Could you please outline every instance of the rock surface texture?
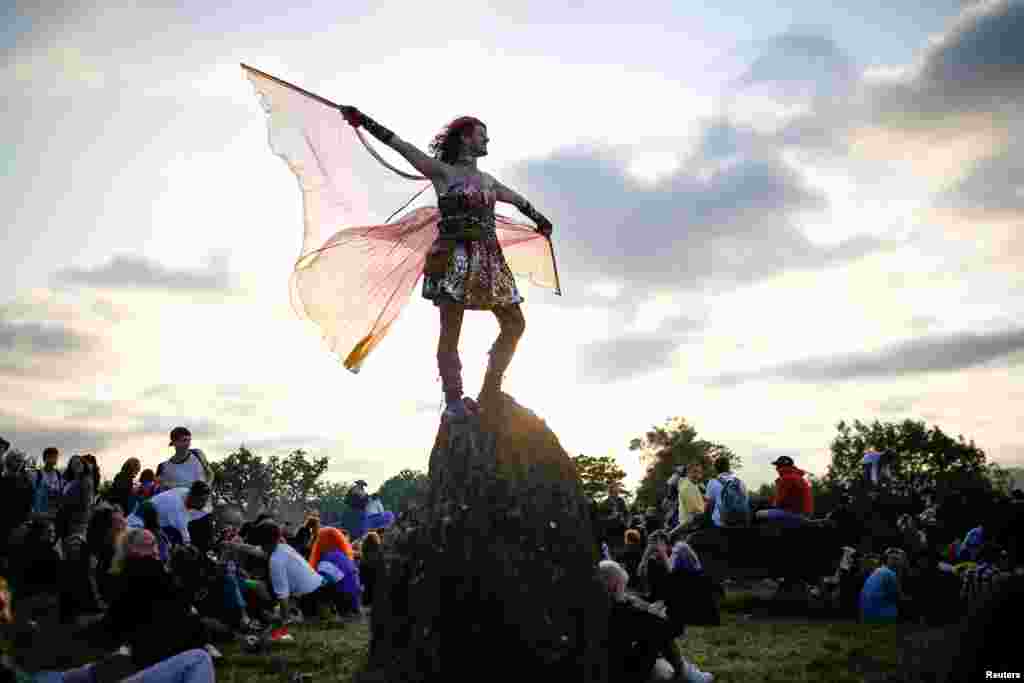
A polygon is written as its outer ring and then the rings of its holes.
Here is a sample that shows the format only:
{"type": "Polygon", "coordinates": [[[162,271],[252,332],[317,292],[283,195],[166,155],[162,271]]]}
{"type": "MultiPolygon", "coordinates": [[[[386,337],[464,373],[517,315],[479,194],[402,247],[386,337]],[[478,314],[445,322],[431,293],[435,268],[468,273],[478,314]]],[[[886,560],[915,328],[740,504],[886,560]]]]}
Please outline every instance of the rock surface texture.
{"type": "Polygon", "coordinates": [[[559,681],[605,681],[606,671],[604,641],[607,625],[606,599],[594,578],[596,555],[587,505],[573,463],[545,422],[503,393],[482,407],[481,415],[461,424],[440,424],[429,462],[430,493],[416,526],[404,534],[387,563],[374,602],[370,664],[367,679],[414,681],[484,680],[496,676],[552,676],[559,681]]]}

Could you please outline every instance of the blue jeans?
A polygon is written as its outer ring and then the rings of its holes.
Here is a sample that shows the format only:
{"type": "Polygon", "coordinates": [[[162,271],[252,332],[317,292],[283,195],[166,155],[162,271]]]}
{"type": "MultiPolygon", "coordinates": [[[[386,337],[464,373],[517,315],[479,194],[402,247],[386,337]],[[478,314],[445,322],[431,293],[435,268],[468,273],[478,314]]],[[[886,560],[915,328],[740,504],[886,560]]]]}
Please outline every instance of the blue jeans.
{"type": "Polygon", "coordinates": [[[805,521],[804,516],[781,509],[775,508],[767,508],[756,513],[756,520],[763,521],[777,522],[786,527],[800,527],[805,521]]]}
{"type": "MultiPolygon", "coordinates": [[[[204,649],[193,649],[176,655],[140,671],[125,679],[123,683],[215,683],[215,675],[211,657],[204,649]]],[[[82,667],[64,672],[47,671],[37,673],[32,676],[33,683],[91,683],[93,664],[82,667]]]]}

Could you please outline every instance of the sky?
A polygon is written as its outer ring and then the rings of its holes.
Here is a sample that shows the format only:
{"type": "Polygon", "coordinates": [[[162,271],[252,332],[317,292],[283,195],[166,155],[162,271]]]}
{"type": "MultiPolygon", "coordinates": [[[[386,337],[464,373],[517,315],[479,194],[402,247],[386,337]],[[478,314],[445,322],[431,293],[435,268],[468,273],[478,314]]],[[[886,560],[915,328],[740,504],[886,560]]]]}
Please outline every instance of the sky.
{"type": "MultiPolygon", "coordinates": [[[[552,219],[564,297],[522,283],[527,330],[504,384],[508,393],[546,419],[568,453],[616,457],[635,486],[643,472],[629,441],[674,415],[686,418],[702,438],[729,446],[745,463],[739,474],[754,487],[775,478],[769,461],[785,453],[810,473],[824,475],[837,422],[918,420],[972,440],[1002,466],[1024,463],[1024,3],[878,0],[719,2],[713,7],[675,2],[321,3],[298,7],[257,2],[97,3],[13,3],[0,8],[0,219],[5,267],[0,270],[0,434],[31,455],[48,446],[96,454],[109,476],[130,456],[151,467],[168,457],[167,432],[182,423],[212,460],[244,445],[263,457],[300,449],[329,457],[328,479],[379,484],[406,467],[425,471],[442,404],[435,360],[437,311],[417,294],[358,376],[346,371],[289,304],[289,276],[302,244],[302,203],[293,175],[268,147],[265,114],[238,64],[244,62],[361,109],[422,148],[445,122],[468,112],[487,122],[491,142],[482,166],[552,219]]],[[[497,326],[492,315],[467,315],[461,347],[466,387],[475,394],[497,326]]],[[[369,208],[380,222],[419,186],[389,179],[369,208]]]]}

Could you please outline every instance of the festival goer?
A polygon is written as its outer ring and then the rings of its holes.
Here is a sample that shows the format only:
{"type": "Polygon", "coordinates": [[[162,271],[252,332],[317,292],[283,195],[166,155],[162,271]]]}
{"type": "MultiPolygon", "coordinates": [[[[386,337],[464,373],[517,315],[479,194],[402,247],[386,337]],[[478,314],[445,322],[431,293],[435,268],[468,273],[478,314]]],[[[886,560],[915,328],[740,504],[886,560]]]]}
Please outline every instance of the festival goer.
{"type": "Polygon", "coordinates": [[[37,519],[30,522],[26,535],[19,551],[11,560],[12,570],[12,580],[20,597],[27,597],[56,590],[60,575],[61,558],[56,546],[57,539],[53,523],[46,519],[37,519]]]}
{"type": "Polygon", "coordinates": [[[94,497],[91,502],[95,504],[100,488],[102,480],[101,470],[95,456],[91,454],[83,454],[81,457],[83,462],[88,468],[93,480],[93,492],[94,497]]]}
{"type": "Polygon", "coordinates": [[[620,539],[624,539],[624,533],[628,525],[628,506],[621,495],[621,488],[618,483],[614,482],[608,486],[608,495],[602,505],[604,513],[603,523],[605,541],[618,545],[620,539]]]}
{"type": "Polygon", "coordinates": [[[34,493],[31,477],[26,469],[26,456],[21,451],[11,450],[4,460],[3,475],[0,479],[0,556],[6,556],[11,532],[26,522],[29,518],[32,510],[34,493]]]}
{"type": "Polygon", "coordinates": [[[130,647],[132,660],[137,666],[147,667],[180,653],[206,646],[211,640],[209,632],[198,615],[193,612],[191,601],[171,574],[157,556],[155,538],[145,529],[133,529],[125,539],[124,560],[116,579],[116,592],[111,605],[96,629],[114,648],[126,643],[130,647]]]}
{"type": "Polygon", "coordinates": [[[142,499],[148,499],[157,493],[157,488],[156,475],[152,469],[147,468],[142,471],[139,478],[139,482],[135,492],[136,497],[142,499]]]}
{"type": "Polygon", "coordinates": [[[666,519],[664,528],[671,529],[679,524],[679,505],[678,498],[680,481],[686,476],[687,469],[685,465],[678,465],[673,468],[673,472],[665,484],[665,495],[662,502],[662,507],[666,519]]]}
{"type": "Polygon", "coordinates": [[[127,520],[128,526],[134,529],[145,529],[153,535],[160,560],[165,563],[169,561],[172,544],[170,539],[161,527],[159,513],[150,500],[146,500],[141,503],[127,520]]]}
{"type": "Polygon", "coordinates": [[[33,511],[38,514],[55,515],[59,507],[64,483],[64,479],[61,473],[57,468],[59,457],[59,450],[54,447],[48,447],[43,450],[43,466],[36,474],[34,482],[34,498],[33,511]]]}
{"type": "MultiPolygon", "coordinates": [[[[192,649],[160,661],[149,667],[133,673],[138,667],[130,666],[128,671],[120,664],[113,665],[122,673],[114,674],[108,663],[122,656],[117,655],[102,662],[89,664],[67,671],[40,671],[31,673],[21,669],[6,657],[0,662],[0,679],[25,683],[102,683],[108,680],[119,680],[124,683],[214,683],[216,679],[211,656],[203,649],[192,649]]],[[[0,576],[0,625],[8,626],[14,623],[14,614],[10,591],[5,580],[0,576]]],[[[19,642],[20,646],[28,650],[46,645],[34,642],[36,633],[32,631],[23,632],[30,637],[28,642],[19,642]]]]}
{"type": "Polygon", "coordinates": [[[431,143],[429,156],[355,108],[346,106],[340,109],[350,125],[363,128],[403,156],[422,174],[431,180],[437,195],[440,214],[440,236],[429,252],[424,270],[423,296],[437,304],[440,314],[440,330],[437,357],[446,407],[443,416],[450,421],[466,420],[472,408],[464,401],[458,345],[465,310],[492,310],[500,326],[500,333],[491,350],[483,385],[477,403],[482,405],[499,394],[502,380],[525,328],[525,321],[519,305],[523,301],[498,241],[494,208],[496,202],[510,203],[537,224],[539,232],[551,236],[552,224],[521,196],[478,169],[477,160],[487,154],[488,137],[485,123],[473,117],[465,116],[452,121],[431,143]]]}
{"type": "Polygon", "coordinates": [[[907,599],[900,586],[899,572],[904,565],[905,553],[899,549],[891,548],[885,551],[885,564],[873,571],[863,586],[860,597],[860,610],[861,618],[864,623],[882,623],[896,621],[899,617],[900,603],[907,599]]]}
{"type": "Polygon", "coordinates": [[[974,562],[978,557],[979,553],[985,542],[984,525],[978,525],[970,530],[966,535],[957,550],[957,562],[974,562]]]}
{"type": "Polygon", "coordinates": [[[737,526],[748,526],[750,521],[750,501],[745,484],[736,475],[731,472],[731,466],[728,457],[722,456],[715,460],[714,466],[716,473],[716,477],[710,480],[707,485],[706,497],[711,510],[710,514],[712,523],[716,527],[737,526]]]}
{"type": "Polygon", "coordinates": [[[110,492],[107,497],[110,502],[119,506],[126,516],[134,513],[138,500],[135,494],[135,484],[134,480],[141,470],[141,464],[138,458],[133,457],[125,461],[120,471],[114,478],[110,492]]]}
{"type": "Polygon", "coordinates": [[[110,571],[119,545],[127,530],[126,519],[120,508],[103,505],[96,507],[90,520],[86,538],[86,552],[88,579],[90,583],[90,589],[96,597],[94,602],[102,607],[108,604],[113,594],[110,571]]]}
{"type": "Polygon", "coordinates": [[[202,481],[210,485],[213,480],[212,470],[204,453],[199,449],[190,448],[192,439],[191,432],[185,427],[179,426],[171,430],[169,445],[174,447],[175,451],[171,458],[161,463],[161,472],[160,476],[161,484],[164,488],[189,487],[194,481],[202,481]]]}
{"type": "Polygon", "coordinates": [[[660,530],[649,535],[646,548],[637,569],[639,586],[649,602],[665,601],[669,589],[667,583],[668,575],[671,571],[670,558],[671,548],[668,531],[660,530]]]}
{"type": "Polygon", "coordinates": [[[346,507],[342,517],[342,526],[349,534],[351,538],[359,540],[365,532],[365,511],[369,501],[369,496],[366,490],[367,484],[364,480],[358,480],[349,488],[344,500],[346,507]]]}
{"type": "Polygon", "coordinates": [[[809,482],[804,478],[805,472],[794,465],[793,459],[788,456],[781,456],[771,463],[777,469],[778,477],[775,483],[775,492],[769,502],[770,507],[757,511],[755,516],[758,521],[777,522],[786,526],[799,526],[813,514],[813,497],[809,482]]]}
{"type": "Polygon", "coordinates": [[[692,462],[685,469],[685,477],[681,477],[678,483],[678,511],[679,529],[691,529],[700,525],[705,515],[705,497],[700,488],[700,484],[703,478],[703,465],[699,462],[692,462]]]}
{"type": "Polygon", "coordinates": [[[630,577],[630,582],[628,587],[635,590],[639,590],[640,586],[639,566],[644,556],[645,547],[642,542],[640,530],[634,528],[630,528],[625,531],[624,540],[624,548],[620,556],[620,562],[630,577]]]}
{"type": "Polygon", "coordinates": [[[380,535],[372,531],[367,533],[361,544],[359,562],[360,577],[363,585],[363,595],[362,604],[368,607],[372,606],[377,578],[383,570],[384,555],[380,535]]]}
{"type": "Polygon", "coordinates": [[[861,461],[863,471],[864,479],[869,484],[876,485],[889,478],[891,468],[888,454],[874,448],[872,448],[866,451],[861,461]]]}
{"type": "Polygon", "coordinates": [[[307,514],[306,519],[294,536],[292,545],[301,555],[306,556],[310,554],[314,543],[320,530],[320,518],[318,514],[307,514]]]}
{"type": "Polygon", "coordinates": [[[281,527],[276,524],[259,524],[253,532],[254,542],[262,548],[269,560],[268,586],[273,597],[279,602],[281,613],[287,622],[295,619],[292,601],[296,601],[301,613],[312,616],[316,614],[319,604],[332,604],[334,596],[329,583],[318,573],[311,568],[308,562],[284,541],[281,527]]]}
{"type": "Polygon", "coordinates": [[[674,680],[687,681],[693,683],[708,683],[714,679],[712,674],[701,671],[691,662],[681,656],[675,641],[679,634],[670,622],[663,606],[649,603],[626,592],[629,576],[617,562],[605,560],[598,564],[598,574],[608,593],[611,603],[608,640],[609,680],[641,682],[646,683],[649,679],[659,655],[666,659],[674,671],[674,680]]]}
{"type": "MultiPolygon", "coordinates": [[[[206,509],[211,493],[210,487],[202,480],[193,482],[189,488],[173,488],[155,496],[146,502],[156,510],[160,526],[173,544],[189,544],[193,542],[190,532],[190,523],[198,519],[208,517],[209,513],[206,509]]],[[[138,527],[143,526],[142,521],[136,514],[131,526],[138,527]]]]}
{"type": "Polygon", "coordinates": [[[360,579],[360,569],[353,560],[353,549],[341,530],[331,527],[319,528],[317,539],[313,545],[308,564],[329,582],[334,592],[334,604],[339,616],[347,616],[351,614],[360,614],[363,586],[360,579]]]}
{"type": "Polygon", "coordinates": [[[378,530],[390,528],[394,523],[395,517],[391,511],[385,510],[384,506],[379,494],[375,493],[370,495],[365,511],[365,517],[364,528],[367,530],[378,530]]]}

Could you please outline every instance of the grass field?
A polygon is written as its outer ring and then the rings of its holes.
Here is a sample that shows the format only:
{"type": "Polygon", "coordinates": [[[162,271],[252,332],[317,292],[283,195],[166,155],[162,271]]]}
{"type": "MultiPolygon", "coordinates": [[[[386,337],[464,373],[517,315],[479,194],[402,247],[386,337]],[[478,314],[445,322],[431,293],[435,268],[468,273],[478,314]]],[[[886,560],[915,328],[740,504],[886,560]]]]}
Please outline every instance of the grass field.
{"type": "MultiPolygon", "coordinates": [[[[872,626],[796,616],[762,616],[764,605],[762,599],[742,594],[729,596],[724,607],[721,627],[690,627],[680,642],[684,654],[704,670],[714,672],[716,681],[744,683],[862,682],[867,674],[896,671],[899,643],[909,631],[907,626],[872,626]]],[[[296,642],[275,645],[270,655],[246,655],[236,646],[224,647],[224,664],[218,665],[218,681],[225,683],[282,683],[292,673],[314,673],[312,680],[348,682],[364,666],[369,635],[368,621],[341,626],[309,623],[291,627],[296,642]]],[[[481,680],[492,677],[488,672],[481,680]]]]}

